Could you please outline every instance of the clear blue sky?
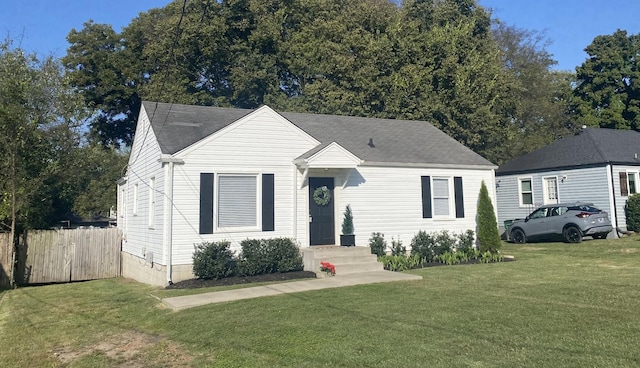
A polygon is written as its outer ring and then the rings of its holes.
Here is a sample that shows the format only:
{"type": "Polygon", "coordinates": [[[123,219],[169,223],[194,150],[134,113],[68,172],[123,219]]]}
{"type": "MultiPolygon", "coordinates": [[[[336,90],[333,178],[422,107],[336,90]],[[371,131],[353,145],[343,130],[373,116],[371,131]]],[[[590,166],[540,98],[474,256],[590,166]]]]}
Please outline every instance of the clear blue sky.
{"type": "MultiPolygon", "coordinates": [[[[630,34],[640,34],[640,0],[478,0],[481,6],[493,9],[493,14],[508,24],[530,30],[545,31],[552,44],[547,48],[558,62],[556,69],[572,71],[586,59],[587,55],[583,51],[597,35],[611,34],[618,29],[625,29],[630,34]]],[[[34,51],[42,56],[51,54],[60,57],[65,55],[67,47],[66,36],[72,28],[81,29],[83,23],[90,19],[98,23],[107,23],[112,25],[115,31],[119,31],[141,12],[152,8],[165,6],[171,0],[0,0],[0,39],[10,36],[27,51],[34,51]]]]}

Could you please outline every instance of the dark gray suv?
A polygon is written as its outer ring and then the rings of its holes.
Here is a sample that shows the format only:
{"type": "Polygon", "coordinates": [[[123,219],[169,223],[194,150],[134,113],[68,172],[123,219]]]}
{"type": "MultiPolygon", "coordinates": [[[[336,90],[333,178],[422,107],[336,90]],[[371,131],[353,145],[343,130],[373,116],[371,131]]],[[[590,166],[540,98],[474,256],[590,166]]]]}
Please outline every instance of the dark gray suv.
{"type": "Polygon", "coordinates": [[[591,236],[595,239],[604,239],[613,228],[607,212],[600,210],[589,203],[576,202],[545,205],[538,208],[524,219],[514,220],[509,229],[510,238],[516,243],[525,243],[530,240],[562,239],[570,243],[580,243],[583,236],[591,236]]]}

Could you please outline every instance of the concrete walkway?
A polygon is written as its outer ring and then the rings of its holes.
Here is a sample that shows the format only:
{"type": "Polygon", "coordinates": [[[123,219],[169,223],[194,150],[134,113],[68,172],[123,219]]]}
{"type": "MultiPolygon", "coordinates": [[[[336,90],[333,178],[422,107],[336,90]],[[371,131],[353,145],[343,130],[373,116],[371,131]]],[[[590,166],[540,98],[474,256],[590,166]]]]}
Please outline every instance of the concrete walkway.
{"type": "Polygon", "coordinates": [[[358,285],[397,281],[422,280],[421,276],[389,271],[373,271],[371,272],[348,274],[316,279],[311,279],[261,286],[183,296],[166,298],[161,300],[164,304],[175,311],[208,304],[239,300],[290,293],[358,285]]]}

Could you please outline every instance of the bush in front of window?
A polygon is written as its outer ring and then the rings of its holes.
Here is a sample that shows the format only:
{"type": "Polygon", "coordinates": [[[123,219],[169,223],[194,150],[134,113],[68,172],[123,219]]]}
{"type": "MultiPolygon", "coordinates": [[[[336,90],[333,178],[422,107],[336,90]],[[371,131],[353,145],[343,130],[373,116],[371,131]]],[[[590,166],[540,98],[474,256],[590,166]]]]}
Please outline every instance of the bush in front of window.
{"type": "Polygon", "coordinates": [[[483,180],[482,182],[479,195],[477,217],[477,230],[479,245],[479,250],[483,253],[489,251],[492,253],[497,253],[502,244],[498,229],[494,208],[488,193],[488,190],[483,180]]]}
{"type": "Polygon", "coordinates": [[[198,278],[207,279],[219,279],[232,276],[236,273],[236,264],[233,253],[230,249],[230,242],[226,241],[221,241],[217,242],[204,242],[195,246],[195,250],[193,256],[193,272],[198,278]]]}
{"type": "Polygon", "coordinates": [[[436,253],[435,250],[436,245],[435,236],[426,232],[427,231],[420,230],[413,238],[411,242],[411,255],[418,255],[423,262],[429,262],[434,261],[436,253]]]}
{"type": "Polygon", "coordinates": [[[294,240],[287,238],[274,238],[272,239],[247,239],[241,242],[241,246],[242,250],[238,258],[238,271],[241,275],[250,276],[273,273],[282,273],[303,270],[303,265],[302,256],[298,247],[294,240]]]}
{"type": "Polygon", "coordinates": [[[627,230],[636,232],[640,232],[640,194],[636,193],[629,196],[629,197],[625,205],[625,214],[626,218],[627,230]]]}
{"type": "Polygon", "coordinates": [[[379,257],[386,254],[387,243],[384,238],[384,234],[377,232],[373,232],[369,241],[369,245],[371,250],[371,254],[375,254],[379,257]]]}

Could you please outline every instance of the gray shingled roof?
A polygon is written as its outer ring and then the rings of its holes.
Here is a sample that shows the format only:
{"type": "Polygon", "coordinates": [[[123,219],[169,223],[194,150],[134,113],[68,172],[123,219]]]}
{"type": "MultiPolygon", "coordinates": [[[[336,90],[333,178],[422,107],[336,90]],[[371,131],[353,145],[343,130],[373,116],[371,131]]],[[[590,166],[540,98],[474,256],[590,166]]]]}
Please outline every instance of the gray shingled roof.
{"type": "MultiPolygon", "coordinates": [[[[494,166],[493,164],[433,126],[429,122],[313,114],[291,113],[279,113],[284,117],[317,140],[326,145],[334,141],[366,162],[410,164],[437,164],[494,166]],[[368,145],[372,138],[374,147],[368,145]]],[[[144,101],[143,105],[151,121],[152,128],[157,138],[163,153],[173,154],[206,137],[250,113],[253,110],[159,103],[144,101]]]]}
{"type": "Polygon", "coordinates": [[[612,164],[633,165],[640,165],[640,132],[625,130],[594,128],[586,128],[576,134],[563,138],[530,153],[507,162],[499,167],[496,171],[496,175],[504,175],[537,171],[544,171],[555,169],[612,164]]]}

